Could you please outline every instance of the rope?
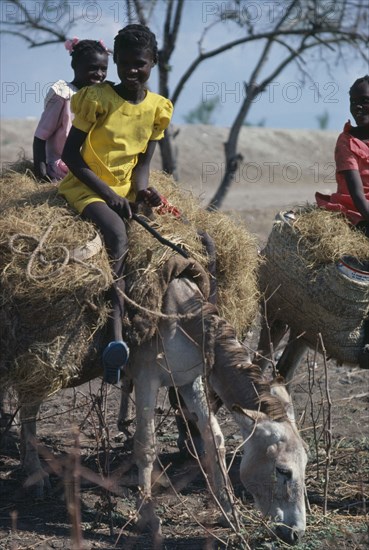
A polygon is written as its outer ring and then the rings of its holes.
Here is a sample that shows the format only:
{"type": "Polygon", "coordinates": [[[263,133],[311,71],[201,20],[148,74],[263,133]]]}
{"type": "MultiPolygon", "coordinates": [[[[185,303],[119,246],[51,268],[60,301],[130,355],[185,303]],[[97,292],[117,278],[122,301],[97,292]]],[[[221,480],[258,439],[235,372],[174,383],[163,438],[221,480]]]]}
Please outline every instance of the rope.
{"type": "Polygon", "coordinates": [[[155,316],[158,318],[166,320],[188,320],[196,318],[198,315],[198,313],[178,314],[164,314],[159,311],[154,311],[147,308],[139,304],[127,296],[125,292],[118,288],[118,292],[123,296],[124,300],[132,306],[150,315],[155,316]]]}
{"type": "Polygon", "coordinates": [[[59,244],[55,246],[49,245],[46,248],[45,242],[50,234],[56,222],[52,222],[48,227],[44,233],[39,239],[31,235],[21,233],[17,233],[11,236],[8,242],[10,250],[15,254],[26,256],[30,256],[26,268],[26,276],[31,280],[38,281],[47,279],[60,274],[65,268],[72,261],[100,274],[106,281],[107,277],[103,270],[94,265],[89,264],[71,254],[67,248],[63,245],[59,244]],[[44,274],[36,274],[32,272],[36,261],[45,266],[58,264],[58,267],[44,274]],[[43,252],[48,249],[57,249],[63,252],[64,257],[61,256],[55,259],[47,260],[43,252]],[[32,252],[22,250],[16,243],[21,240],[32,241],[36,246],[32,252]]]}

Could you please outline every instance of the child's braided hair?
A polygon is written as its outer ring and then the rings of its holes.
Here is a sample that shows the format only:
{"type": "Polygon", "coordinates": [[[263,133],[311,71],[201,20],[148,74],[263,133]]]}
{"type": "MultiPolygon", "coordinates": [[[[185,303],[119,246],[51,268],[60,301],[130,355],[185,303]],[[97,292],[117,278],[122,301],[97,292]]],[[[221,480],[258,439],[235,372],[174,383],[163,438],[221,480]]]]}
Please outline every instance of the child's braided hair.
{"type": "Polygon", "coordinates": [[[364,82],[367,82],[365,83],[369,84],[369,75],[366,75],[356,80],[351,87],[349,91],[350,94],[354,88],[358,85],[364,82]]]}
{"type": "Polygon", "coordinates": [[[158,48],[155,34],[146,26],[138,24],[132,24],[125,27],[119,31],[114,40],[114,46],[113,59],[116,63],[118,52],[125,49],[148,50],[152,53],[153,61],[156,65],[158,58],[158,48]]]}
{"type": "Polygon", "coordinates": [[[74,69],[82,57],[91,53],[91,52],[104,53],[108,54],[109,53],[107,49],[102,40],[92,40],[88,39],[80,40],[78,38],[74,38],[71,40],[67,40],[65,43],[65,47],[69,52],[72,59],[71,65],[73,69],[74,69]]]}

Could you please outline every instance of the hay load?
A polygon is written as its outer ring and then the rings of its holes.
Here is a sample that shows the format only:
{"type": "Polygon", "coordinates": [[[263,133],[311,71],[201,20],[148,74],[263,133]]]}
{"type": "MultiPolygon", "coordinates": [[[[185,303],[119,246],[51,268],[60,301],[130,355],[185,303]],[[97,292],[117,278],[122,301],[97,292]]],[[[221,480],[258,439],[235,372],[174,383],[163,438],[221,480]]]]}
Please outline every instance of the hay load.
{"type": "Polygon", "coordinates": [[[318,333],[324,334],[324,344],[328,355],[333,355],[340,363],[357,363],[359,353],[364,344],[364,321],[369,311],[369,281],[355,279],[342,272],[340,268],[340,260],[347,256],[364,264],[369,261],[369,244],[367,239],[362,233],[351,228],[342,215],[319,209],[309,205],[302,208],[294,208],[292,219],[281,212],[277,217],[263,253],[266,261],[261,267],[261,288],[267,298],[267,310],[270,321],[277,317],[299,332],[305,331],[304,337],[312,347],[316,346],[318,333]]]}
{"type": "MultiPolygon", "coordinates": [[[[217,263],[218,304],[220,315],[226,318],[233,326],[241,339],[245,336],[257,313],[259,297],[257,279],[258,259],[256,238],[248,232],[240,219],[235,221],[222,212],[209,212],[200,207],[198,199],[190,192],[186,192],[174,183],[172,178],[158,172],[152,172],[150,182],[170,203],[180,209],[185,222],[169,213],[156,216],[153,225],[163,236],[188,250],[191,257],[205,269],[208,261],[200,240],[197,229],[205,231],[213,238],[216,246],[217,263]]],[[[130,248],[128,256],[127,278],[130,296],[142,305],[145,288],[152,289],[157,283],[157,274],[160,267],[175,254],[170,248],[164,247],[142,228],[132,221],[130,236],[130,248]]]]}
{"type": "MultiPolygon", "coordinates": [[[[105,325],[108,314],[108,306],[105,301],[105,292],[110,286],[112,279],[108,258],[103,247],[93,258],[74,260],[73,250],[97,238],[94,227],[73,213],[58,196],[54,186],[37,182],[27,174],[8,173],[0,182],[2,195],[0,228],[1,296],[1,325],[6,327],[2,334],[2,349],[6,351],[0,375],[1,383],[5,383],[10,368],[13,379],[15,368],[18,390],[34,394],[36,389],[44,396],[68,385],[70,378],[79,376],[87,359],[98,372],[100,367],[99,350],[105,333],[100,329],[105,325]]],[[[256,316],[258,300],[257,276],[258,262],[256,241],[241,224],[231,221],[225,214],[204,212],[191,194],[182,192],[168,176],[158,173],[152,175],[151,183],[185,214],[187,223],[169,213],[156,217],[150,222],[165,237],[187,249],[194,260],[205,269],[207,258],[197,233],[197,228],[207,230],[215,240],[217,253],[220,313],[233,323],[241,338],[256,316]]],[[[176,255],[171,249],[163,246],[133,220],[130,229],[130,247],[127,265],[127,293],[136,304],[133,313],[137,315],[137,308],[159,311],[162,297],[157,292],[158,271],[176,255]]],[[[129,335],[132,331],[132,313],[126,327],[129,335]]]]}
{"type": "Polygon", "coordinates": [[[79,343],[85,340],[87,349],[91,344],[93,334],[106,323],[108,309],[103,299],[103,293],[111,284],[110,266],[104,248],[90,260],[75,261],[71,259],[73,251],[78,245],[96,239],[96,231],[91,224],[84,222],[71,212],[57,195],[55,185],[39,184],[29,175],[9,172],[1,181],[0,254],[1,282],[1,332],[2,366],[0,373],[0,384],[6,384],[10,375],[17,380],[17,390],[32,393],[34,386],[38,392],[49,394],[67,385],[70,378],[79,375],[82,359],[86,351],[79,343]]]}

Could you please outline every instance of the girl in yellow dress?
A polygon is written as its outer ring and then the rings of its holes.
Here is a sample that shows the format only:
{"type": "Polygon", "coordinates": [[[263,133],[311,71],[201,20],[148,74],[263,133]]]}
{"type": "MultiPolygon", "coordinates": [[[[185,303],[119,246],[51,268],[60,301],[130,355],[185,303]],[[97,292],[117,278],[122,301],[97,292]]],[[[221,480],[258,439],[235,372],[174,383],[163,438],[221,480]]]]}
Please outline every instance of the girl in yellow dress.
{"type": "Polygon", "coordinates": [[[108,337],[110,341],[103,353],[104,380],[109,383],[118,383],[120,376],[120,370],[126,364],[129,354],[128,346],[122,339],[122,319],[124,312],[124,300],[120,291],[125,289],[123,274],[128,245],[125,220],[131,217],[130,201],[144,201],[152,206],[160,206],[161,198],[155,189],[148,187],[149,169],[157,141],[162,138],[172,116],[173,106],[169,100],[147,90],[146,85],[152,69],[157,62],[158,53],[155,35],[146,27],[141,25],[128,25],[119,32],[114,41],[114,61],[116,65],[120,83],[105,82],[82,89],[72,97],[71,105],[74,116],[73,124],[65,145],[62,158],[70,171],[60,184],[59,193],[85,218],[94,222],[101,232],[111,261],[115,280],[111,290],[112,313],[108,323],[108,337]]]}

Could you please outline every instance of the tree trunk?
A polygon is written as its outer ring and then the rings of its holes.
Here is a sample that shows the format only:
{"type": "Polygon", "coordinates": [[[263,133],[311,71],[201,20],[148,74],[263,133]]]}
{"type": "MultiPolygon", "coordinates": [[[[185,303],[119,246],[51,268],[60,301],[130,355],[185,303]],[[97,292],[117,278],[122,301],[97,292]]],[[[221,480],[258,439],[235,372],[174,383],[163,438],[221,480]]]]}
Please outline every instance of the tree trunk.
{"type": "Polygon", "coordinates": [[[215,194],[207,206],[207,210],[218,210],[222,205],[225,197],[230,188],[238,168],[244,157],[239,153],[237,153],[237,147],[239,135],[242,126],[254,99],[260,90],[254,85],[247,86],[247,93],[240,110],[231,128],[229,135],[228,140],[224,145],[226,165],[226,168],[224,176],[215,194]]]}
{"type": "Polygon", "coordinates": [[[160,146],[162,170],[167,173],[173,175],[174,179],[178,181],[177,156],[177,150],[174,142],[175,136],[171,124],[165,132],[164,138],[159,141],[160,146]]]}
{"type": "MultiPolygon", "coordinates": [[[[162,170],[167,173],[173,175],[174,179],[178,181],[177,164],[177,158],[176,149],[174,143],[174,134],[171,124],[165,132],[164,138],[160,140],[160,146],[162,170]]],[[[163,59],[163,54],[159,55],[159,93],[165,97],[169,97],[168,75],[169,77],[167,59],[163,59]]]]}
{"type": "MultiPolygon", "coordinates": [[[[234,154],[228,154],[226,151],[226,168],[224,176],[215,194],[209,203],[206,209],[210,211],[219,209],[223,203],[224,199],[230,188],[238,168],[243,159],[243,155],[237,154],[234,150],[234,154]]],[[[227,145],[225,144],[225,150],[227,145]]]]}

